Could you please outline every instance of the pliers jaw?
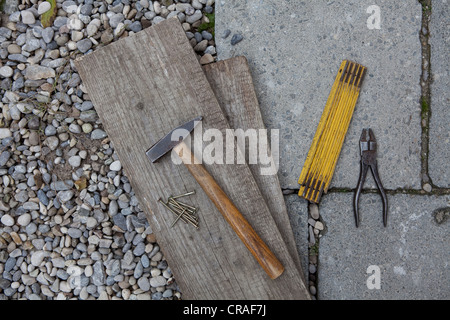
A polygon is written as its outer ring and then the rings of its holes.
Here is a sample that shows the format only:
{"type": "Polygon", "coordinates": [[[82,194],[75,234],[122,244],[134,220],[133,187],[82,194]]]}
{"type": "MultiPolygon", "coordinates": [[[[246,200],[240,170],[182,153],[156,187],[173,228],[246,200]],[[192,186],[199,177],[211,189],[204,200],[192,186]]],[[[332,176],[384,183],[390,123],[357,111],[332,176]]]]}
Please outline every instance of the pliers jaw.
{"type": "Polygon", "coordinates": [[[358,207],[359,203],[359,199],[367,174],[368,169],[370,168],[375,181],[380,192],[382,198],[383,208],[383,223],[386,228],[387,224],[387,216],[388,210],[387,197],[378,174],[377,162],[376,158],[377,154],[377,143],[373,132],[370,128],[362,130],[360,141],[361,165],[360,174],[353,201],[354,208],[354,212],[356,227],[359,227],[359,212],[358,207]]]}
{"type": "Polygon", "coordinates": [[[361,135],[360,140],[360,152],[361,156],[369,151],[375,153],[376,153],[377,149],[377,144],[375,136],[371,128],[364,128],[361,135]]]}

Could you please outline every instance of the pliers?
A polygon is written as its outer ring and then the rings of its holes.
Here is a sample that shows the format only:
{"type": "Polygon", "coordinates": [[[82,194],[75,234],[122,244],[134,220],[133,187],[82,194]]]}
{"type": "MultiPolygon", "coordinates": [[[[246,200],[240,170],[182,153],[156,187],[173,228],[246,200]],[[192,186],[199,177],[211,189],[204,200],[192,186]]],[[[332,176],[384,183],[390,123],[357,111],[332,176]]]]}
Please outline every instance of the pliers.
{"type": "Polygon", "coordinates": [[[387,197],[379,176],[378,172],[377,163],[376,156],[377,158],[377,143],[373,131],[369,128],[364,130],[363,128],[360,140],[361,165],[360,170],[360,174],[353,201],[355,221],[358,228],[359,224],[359,219],[358,204],[361,192],[364,184],[368,169],[370,167],[373,176],[379,190],[382,198],[383,210],[383,223],[385,228],[387,226],[387,222],[388,206],[387,197]]]}

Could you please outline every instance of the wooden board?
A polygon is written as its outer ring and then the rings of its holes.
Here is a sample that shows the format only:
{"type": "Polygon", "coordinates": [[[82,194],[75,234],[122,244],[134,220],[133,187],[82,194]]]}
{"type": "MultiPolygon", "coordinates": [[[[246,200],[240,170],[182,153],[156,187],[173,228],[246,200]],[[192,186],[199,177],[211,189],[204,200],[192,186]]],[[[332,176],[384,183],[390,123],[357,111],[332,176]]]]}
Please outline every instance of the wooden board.
{"type": "Polygon", "coordinates": [[[257,263],[209,199],[183,165],[177,165],[172,162],[170,153],[152,165],[146,157],[145,151],[173,128],[200,115],[204,116],[203,131],[211,127],[224,134],[230,127],[204,74],[177,18],[167,20],[126,38],[122,39],[83,57],[76,62],[76,66],[104,127],[114,144],[115,149],[143,210],[146,214],[163,252],[186,299],[308,299],[309,295],[300,274],[274,221],[248,166],[244,164],[225,165],[204,163],[206,168],[228,195],[253,227],[285,266],[285,272],[275,280],[271,280],[257,263]],[[200,208],[200,227],[198,231],[189,225],[178,223],[172,228],[173,215],[158,203],[159,198],[167,199],[170,195],[183,193],[194,189],[198,192],[189,198],[190,203],[200,208]]]}
{"type": "MultiPolygon", "coordinates": [[[[253,129],[266,129],[263,121],[247,60],[245,57],[241,56],[210,64],[203,67],[205,74],[222,109],[227,119],[230,126],[235,129],[241,128],[245,131],[253,129]]],[[[258,164],[249,164],[249,167],[271,213],[277,227],[281,234],[289,252],[302,276],[305,281],[297,248],[277,174],[267,174],[260,169],[267,168],[270,166],[258,164]]],[[[270,154],[271,160],[269,163],[273,163],[274,158],[270,154]]],[[[245,153],[249,153],[247,143],[245,153]]]]}

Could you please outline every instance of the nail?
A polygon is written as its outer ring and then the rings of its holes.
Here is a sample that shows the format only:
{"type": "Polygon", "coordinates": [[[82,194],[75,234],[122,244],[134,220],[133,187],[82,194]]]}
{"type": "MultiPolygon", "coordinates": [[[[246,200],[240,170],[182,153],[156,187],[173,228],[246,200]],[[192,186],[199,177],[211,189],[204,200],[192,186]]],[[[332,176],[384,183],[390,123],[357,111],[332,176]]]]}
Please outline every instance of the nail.
{"type": "Polygon", "coordinates": [[[192,225],[197,229],[199,228],[198,225],[198,221],[197,223],[198,218],[194,216],[187,214],[179,214],[181,213],[177,210],[172,208],[167,204],[166,204],[161,198],[157,200],[162,203],[169,211],[178,216],[180,216],[180,219],[184,221],[186,223],[188,223],[192,225]]]}
{"type": "Polygon", "coordinates": [[[178,214],[179,214],[181,209],[182,210],[185,212],[183,216],[184,218],[192,220],[192,221],[197,222],[198,220],[199,219],[195,216],[191,214],[187,213],[187,210],[183,208],[179,207],[175,208],[171,208],[178,214]]]}
{"type": "Polygon", "coordinates": [[[182,217],[185,211],[186,210],[183,210],[172,223],[170,227],[171,228],[175,225],[178,220],[182,217]]]}
{"type": "MultiPolygon", "coordinates": [[[[185,214],[181,214],[181,219],[185,219],[182,221],[184,221],[192,225],[198,229],[198,219],[197,221],[196,217],[192,216],[189,214],[183,213],[185,214]]],[[[177,214],[180,214],[179,210],[178,212],[177,210],[177,214]]]]}
{"type": "Polygon", "coordinates": [[[191,214],[193,214],[195,213],[197,209],[194,207],[188,206],[184,204],[179,202],[179,201],[173,199],[169,199],[169,202],[167,203],[171,204],[176,207],[180,209],[186,209],[187,212],[191,214]]]}
{"type": "MultiPolygon", "coordinates": [[[[168,204],[164,203],[164,202],[161,198],[157,200],[164,205],[169,211],[178,216],[178,213],[173,210],[168,204]]],[[[186,223],[188,223],[184,217],[181,217],[182,220],[186,223]]]]}
{"type": "Polygon", "coordinates": [[[193,191],[185,193],[185,194],[178,195],[176,196],[172,196],[168,198],[171,199],[171,198],[174,199],[190,195],[195,194],[195,190],[193,190],[193,191]]]}
{"type": "Polygon", "coordinates": [[[194,207],[182,202],[178,200],[174,200],[172,197],[172,200],[180,205],[185,207],[195,212],[198,209],[194,207]]]}
{"type": "Polygon", "coordinates": [[[188,224],[189,223],[195,227],[197,230],[199,227],[197,223],[190,220],[188,220],[188,224]]]}
{"type": "MultiPolygon", "coordinates": [[[[179,208],[180,209],[176,209],[169,206],[169,203],[166,203],[160,198],[157,200],[164,205],[167,209],[177,216],[177,220],[180,219],[184,221],[186,223],[188,223],[192,225],[197,229],[199,228],[198,223],[198,218],[193,215],[185,212],[189,211],[185,208],[183,208],[174,200],[172,201],[176,202],[173,204],[179,208]],[[182,210],[181,212],[178,210],[182,210]]],[[[172,223],[172,227],[174,225],[176,221],[172,223]]]]}

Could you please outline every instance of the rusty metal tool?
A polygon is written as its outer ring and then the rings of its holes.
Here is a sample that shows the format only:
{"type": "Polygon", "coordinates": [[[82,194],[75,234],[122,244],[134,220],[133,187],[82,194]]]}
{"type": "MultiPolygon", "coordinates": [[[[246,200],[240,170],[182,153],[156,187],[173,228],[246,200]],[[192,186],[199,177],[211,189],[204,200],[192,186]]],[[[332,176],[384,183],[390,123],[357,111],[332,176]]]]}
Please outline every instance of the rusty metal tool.
{"type": "Polygon", "coordinates": [[[271,279],[275,279],[283,273],[284,267],[274,254],[264,242],[228,197],[222,189],[199,161],[195,157],[188,146],[183,140],[188,137],[195,127],[202,119],[202,117],[198,117],[190,121],[173,130],[168,134],[152,146],[146,153],[151,162],[155,162],[167,153],[172,150],[179,156],[190,172],[229,224],[271,279]]]}
{"type": "Polygon", "coordinates": [[[377,144],[375,136],[371,128],[363,129],[360,139],[361,166],[359,179],[357,185],[354,196],[353,202],[356,227],[359,227],[359,211],[358,205],[360,196],[369,167],[370,167],[373,176],[382,197],[383,211],[383,223],[385,227],[387,226],[388,204],[387,197],[379,176],[376,157],[377,157],[377,144]]]}

